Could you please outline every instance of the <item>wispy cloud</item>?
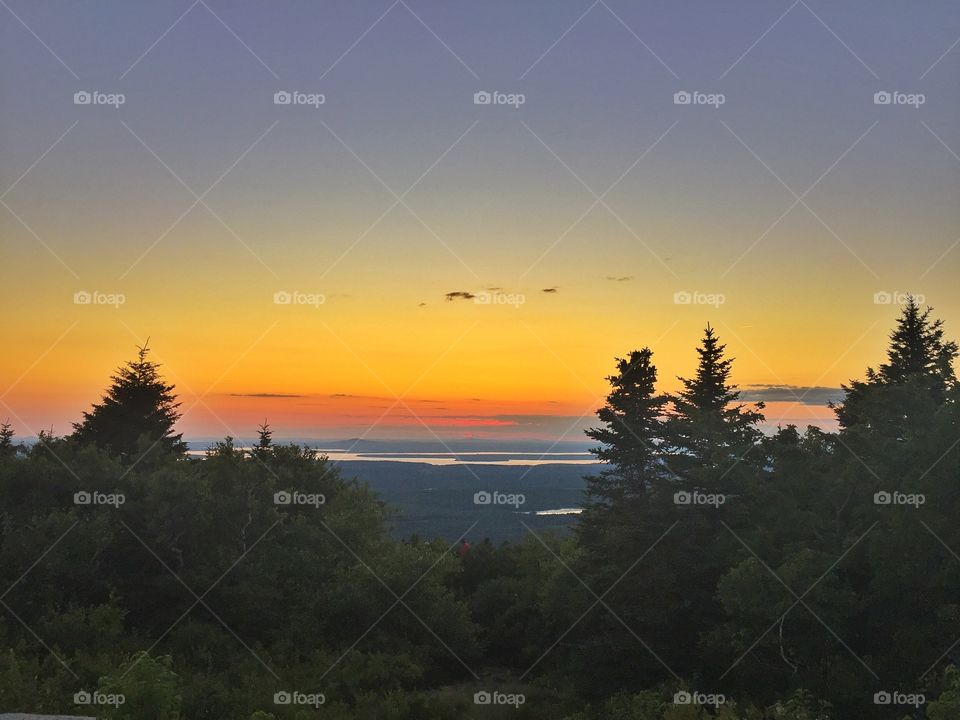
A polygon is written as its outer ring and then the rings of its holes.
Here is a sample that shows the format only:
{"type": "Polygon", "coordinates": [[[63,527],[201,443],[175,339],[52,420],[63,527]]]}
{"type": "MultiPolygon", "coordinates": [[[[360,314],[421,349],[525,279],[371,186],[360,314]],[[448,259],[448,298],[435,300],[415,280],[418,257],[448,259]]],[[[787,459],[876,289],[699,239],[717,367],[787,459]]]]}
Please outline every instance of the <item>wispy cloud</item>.
{"type": "Polygon", "coordinates": [[[549,294],[553,294],[558,292],[559,288],[557,286],[553,286],[551,287],[545,288],[541,290],[541,292],[549,294]]]}
{"type": "Polygon", "coordinates": [[[269,398],[302,398],[307,396],[300,394],[279,393],[265,392],[254,392],[252,393],[229,393],[231,397],[269,398]]]}
{"type": "Polygon", "coordinates": [[[741,387],[741,396],[743,400],[754,402],[760,401],[769,402],[799,402],[805,405],[825,405],[829,402],[841,400],[844,396],[843,388],[835,387],[787,385],[783,384],[754,384],[741,387]]]}
{"type": "Polygon", "coordinates": [[[633,276],[606,276],[606,280],[614,282],[625,282],[633,280],[633,276]]]}
{"type": "Polygon", "coordinates": [[[452,301],[460,299],[469,300],[476,298],[475,294],[467,291],[453,291],[445,294],[446,301],[452,301]]]}

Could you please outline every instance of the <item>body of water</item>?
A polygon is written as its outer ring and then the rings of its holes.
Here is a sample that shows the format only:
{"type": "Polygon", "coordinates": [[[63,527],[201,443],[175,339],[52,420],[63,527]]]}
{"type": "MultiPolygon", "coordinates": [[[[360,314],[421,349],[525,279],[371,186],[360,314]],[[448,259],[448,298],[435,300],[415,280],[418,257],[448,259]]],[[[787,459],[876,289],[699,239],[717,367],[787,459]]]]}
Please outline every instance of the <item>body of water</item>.
{"type": "MultiPolygon", "coordinates": [[[[597,462],[596,458],[588,452],[529,452],[495,451],[441,452],[390,452],[352,451],[341,449],[317,448],[318,452],[337,462],[366,461],[417,463],[441,466],[462,465],[528,466],[549,465],[591,465],[597,462]]],[[[191,449],[187,453],[194,457],[203,457],[207,451],[199,449],[191,449]]],[[[237,449],[250,449],[244,446],[237,449]]]]}

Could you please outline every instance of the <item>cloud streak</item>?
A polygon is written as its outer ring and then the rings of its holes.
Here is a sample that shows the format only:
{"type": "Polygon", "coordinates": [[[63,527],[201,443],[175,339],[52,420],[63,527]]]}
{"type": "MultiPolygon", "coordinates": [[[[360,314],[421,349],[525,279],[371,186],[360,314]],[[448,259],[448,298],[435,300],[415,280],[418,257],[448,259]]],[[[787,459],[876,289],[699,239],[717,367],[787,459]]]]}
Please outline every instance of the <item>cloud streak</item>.
{"type": "Polygon", "coordinates": [[[253,393],[229,393],[231,397],[265,398],[302,398],[307,396],[300,394],[277,393],[267,392],[255,392],[253,393]]]}
{"type": "Polygon", "coordinates": [[[804,405],[826,405],[831,401],[843,400],[844,394],[842,388],[836,387],[788,385],[784,384],[755,384],[741,387],[741,399],[751,402],[799,402],[804,405]]]}

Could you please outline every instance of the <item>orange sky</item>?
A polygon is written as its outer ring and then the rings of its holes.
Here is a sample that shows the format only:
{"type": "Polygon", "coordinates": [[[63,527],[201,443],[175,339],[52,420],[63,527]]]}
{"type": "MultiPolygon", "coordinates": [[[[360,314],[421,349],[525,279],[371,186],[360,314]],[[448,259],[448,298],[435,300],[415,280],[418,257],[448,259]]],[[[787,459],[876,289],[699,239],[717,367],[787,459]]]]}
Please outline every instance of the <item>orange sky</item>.
{"type": "MultiPolygon", "coordinates": [[[[859,315],[832,315],[831,302],[814,299],[790,324],[774,306],[726,303],[715,308],[674,305],[672,295],[659,302],[634,303],[638,291],[632,282],[596,281],[598,295],[589,306],[575,289],[562,286],[554,293],[535,292],[519,307],[482,305],[470,300],[445,300],[442,292],[422,292],[388,306],[358,307],[359,300],[329,298],[318,307],[274,305],[272,295],[232,312],[228,322],[219,306],[169,308],[160,313],[129,298],[120,308],[74,305],[52,300],[31,307],[4,330],[19,338],[0,359],[3,377],[14,379],[2,401],[22,434],[52,426],[62,433],[102,391],[113,368],[131,355],[149,327],[154,358],[163,363],[165,375],[177,385],[185,414],[180,427],[189,437],[248,436],[266,417],[281,436],[328,438],[341,437],[534,437],[579,440],[607,390],[604,376],[611,371],[614,357],[648,343],[654,348],[663,390],[677,389],[676,374],[691,374],[695,360],[694,349],[706,318],[714,324],[736,361],[734,378],[740,385],[790,385],[798,396],[809,386],[834,387],[879,360],[896,308],[862,302],[859,315]]],[[[829,423],[832,414],[822,405],[791,402],[768,402],[768,422],[829,423]]]]}

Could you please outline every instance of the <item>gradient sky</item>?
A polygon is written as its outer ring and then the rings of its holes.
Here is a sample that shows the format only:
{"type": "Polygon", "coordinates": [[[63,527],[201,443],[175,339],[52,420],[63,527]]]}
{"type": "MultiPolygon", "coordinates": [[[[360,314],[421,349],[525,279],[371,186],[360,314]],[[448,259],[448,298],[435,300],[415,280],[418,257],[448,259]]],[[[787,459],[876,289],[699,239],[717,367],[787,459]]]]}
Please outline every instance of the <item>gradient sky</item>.
{"type": "Polygon", "coordinates": [[[770,422],[828,422],[830,389],[879,362],[897,306],[875,302],[875,293],[920,292],[958,336],[960,240],[960,9],[955,2],[625,2],[621,0],[526,2],[130,2],[6,0],[0,4],[0,300],[5,311],[0,334],[0,412],[25,436],[50,427],[64,433],[102,390],[110,373],[146,338],[183,396],[187,436],[247,435],[266,416],[282,437],[562,437],[576,440],[603,396],[614,357],[646,344],[654,349],[664,391],[693,370],[695,345],[709,320],[736,357],[735,380],[768,405],[770,422]],[[325,94],[322,107],[275,105],[275,91],[325,94]],[[475,105],[474,92],[523,93],[522,107],[475,105]],[[724,94],[721,107],[673,104],[679,90],[724,94]],[[73,104],[77,91],[125,94],[121,107],[73,104]],[[923,93],[924,105],[876,105],[878,91],[923,93]],[[78,291],[123,294],[121,306],[74,304],[78,291]],[[523,304],[483,304],[446,295],[489,290],[523,304]],[[324,296],[322,305],[276,305],[273,296],[282,291],[324,296]],[[675,303],[683,293],[722,296],[722,304],[675,303]]]}

